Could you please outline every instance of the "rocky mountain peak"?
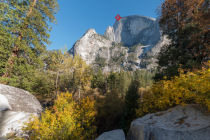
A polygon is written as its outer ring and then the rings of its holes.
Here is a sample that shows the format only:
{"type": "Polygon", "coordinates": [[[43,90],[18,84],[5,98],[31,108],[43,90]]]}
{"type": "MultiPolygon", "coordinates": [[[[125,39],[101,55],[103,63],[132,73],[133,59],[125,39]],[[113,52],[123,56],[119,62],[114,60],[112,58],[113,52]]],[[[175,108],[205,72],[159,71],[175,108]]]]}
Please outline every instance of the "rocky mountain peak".
{"type": "Polygon", "coordinates": [[[159,27],[158,21],[156,19],[142,16],[135,15],[131,16],[124,17],[120,20],[115,22],[113,27],[109,26],[106,30],[106,32],[102,35],[96,33],[95,29],[90,29],[77,41],[73,47],[69,52],[74,55],[78,55],[89,64],[97,65],[101,68],[106,71],[115,70],[113,71],[119,70],[122,68],[128,70],[145,69],[150,69],[158,65],[154,64],[158,61],[155,58],[160,51],[162,46],[163,46],[168,42],[167,38],[162,36],[159,27]]]}
{"type": "Polygon", "coordinates": [[[90,29],[89,28],[83,36],[86,37],[90,37],[95,34],[97,34],[95,29],[91,29],[93,28],[90,29]]]}
{"type": "Polygon", "coordinates": [[[115,39],[114,28],[110,26],[108,26],[108,29],[107,27],[105,34],[103,35],[109,39],[109,40],[114,41],[115,41],[115,39]]]}

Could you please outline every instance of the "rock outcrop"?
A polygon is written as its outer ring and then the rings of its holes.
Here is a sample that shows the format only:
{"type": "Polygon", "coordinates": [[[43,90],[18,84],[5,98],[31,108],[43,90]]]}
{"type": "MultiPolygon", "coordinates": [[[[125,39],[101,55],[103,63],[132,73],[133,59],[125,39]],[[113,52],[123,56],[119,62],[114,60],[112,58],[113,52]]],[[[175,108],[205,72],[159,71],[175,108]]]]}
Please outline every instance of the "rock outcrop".
{"type": "Polygon", "coordinates": [[[101,49],[103,52],[103,53],[101,57],[107,57],[107,53],[108,48],[112,46],[112,41],[109,40],[103,36],[96,33],[97,32],[93,29],[89,29],[83,36],[81,39],[76,42],[73,49],[72,50],[73,54],[81,56],[88,64],[96,62],[95,61],[95,60],[99,54],[101,49]]]}
{"type": "Polygon", "coordinates": [[[127,70],[146,69],[151,69],[157,66],[156,63],[156,57],[160,50],[162,46],[170,42],[166,37],[161,35],[161,31],[160,31],[158,23],[155,19],[136,15],[137,16],[131,16],[123,17],[120,21],[116,21],[113,27],[109,26],[103,36],[96,33],[95,29],[89,29],[83,36],[80,40],[78,40],[70,51],[71,54],[80,56],[89,64],[93,64],[96,66],[98,66],[106,71],[112,71],[110,70],[118,71],[122,68],[127,70]]]}
{"type": "Polygon", "coordinates": [[[106,32],[104,34],[105,37],[111,41],[115,41],[115,37],[114,28],[110,26],[106,29],[106,32]]]}
{"type": "Polygon", "coordinates": [[[105,132],[98,137],[98,138],[95,139],[98,140],[125,140],[125,135],[122,129],[117,129],[119,130],[108,131],[110,132],[105,132]]]}
{"type": "Polygon", "coordinates": [[[170,109],[166,111],[150,114],[147,115],[141,118],[134,120],[131,125],[128,135],[127,140],[209,140],[210,138],[210,116],[208,115],[204,115],[199,109],[197,105],[188,105],[184,106],[178,106],[170,109]]]}
{"type": "Polygon", "coordinates": [[[39,102],[33,95],[26,91],[13,87],[5,85],[0,84],[0,136],[4,136],[8,134],[9,133],[17,133],[21,132],[21,128],[24,124],[23,123],[27,122],[29,118],[33,115],[37,115],[41,113],[42,109],[42,108],[39,102]]]}
{"type": "Polygon", "coordinates": [[[149,45],[153,45],[157,44],[160,40],[161,34],[159,28],[158,21],[155,20],[157,19],[152,18],[135,15],[134,16],[130,16],[124,17],[119,21],[116,21],[113,27],[114,29],[115,41],[118,43],[123,43],[123,45],[128,46],[132,46],[140,44],[145,45],[143,46],[149,45]]]}

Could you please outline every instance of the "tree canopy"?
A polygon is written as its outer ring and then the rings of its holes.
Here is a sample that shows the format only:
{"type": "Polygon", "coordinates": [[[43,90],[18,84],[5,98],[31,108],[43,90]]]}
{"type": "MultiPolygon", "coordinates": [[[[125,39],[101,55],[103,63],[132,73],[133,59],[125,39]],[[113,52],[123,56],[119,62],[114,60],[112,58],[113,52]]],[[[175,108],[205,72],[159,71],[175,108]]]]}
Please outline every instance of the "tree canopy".
{"type": "Polygon", "coordinates": [[[209,59],[210,51],[210,43],[209,45],[210,37],[209,39],[210,34],[209,25],[210,21],[209,0],[166,0],[162,5],[160,19],[160,25],[163,31],[163,34],[168,35],[169,39],[171,39],[171,44],[164,46],[159,56],[159,65],[164,75],[170,77],[178,74],[178,69],[181,68],[191,70],[200,68],[205,65],[206,65],[209,59]]]}
{"type": "Polygon", "coordinates": [[[12,85],[30,90],[28,85],[32,83],[32,75],[33,71],[37,68],[43,67],[44,64],[41,60],[40,56],[42,52],[46,51],[46,45],[50,43],[49,40],[49,32],[51,29],[50,22],[55,22],[55,14],[58,7],[57,0],[0,0],[0,32],[1,36],[0,39],[1,41],[0,58],[1,63],[0,68],[0,75],[2,80],[5,83],[12,85]],[[19,80],[19,83],[15,82],[19,80]]]}

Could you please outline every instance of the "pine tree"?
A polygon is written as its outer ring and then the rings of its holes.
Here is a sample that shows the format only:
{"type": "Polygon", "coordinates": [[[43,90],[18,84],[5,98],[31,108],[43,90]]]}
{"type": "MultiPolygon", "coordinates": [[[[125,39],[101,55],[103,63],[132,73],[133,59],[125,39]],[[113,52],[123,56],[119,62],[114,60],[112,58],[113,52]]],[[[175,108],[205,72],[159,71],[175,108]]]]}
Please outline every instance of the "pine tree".
{"type": "Polygon", "coordinates": [[[33,82],[33,71],[44,66],[41,60],[40,56],[46,49],[46,45],[49,44],[49,32],[51,29],[48,22],[55,22],[54,14],[56,13],[58,7],[57,0],[0,0],[0,7],[0,39],[4,38],[2,43],[0,45],[5,47],[2,48],[0,57],[3,58],[3,62],[0,68],[1,68],[0,72],[1,79],[7,82],[7,84],[13,85],[19,87],[29,90],[31,85],[33,82]],[[1,53],[6,51],[7,55],[1,53]]]}
{"type": "Polygon", "coordinates": [[[138,101],[139,97],[138,90],[139,92],[140,82],[138,80],[134,79],[131,83],[125,97],[125,105],[124,114],[122,118],[122,126],[125,131],[128,131],[130,123],[134,120],[132,119],[135,119],[136,115],[136,110],[138,107],[138,101]]]}

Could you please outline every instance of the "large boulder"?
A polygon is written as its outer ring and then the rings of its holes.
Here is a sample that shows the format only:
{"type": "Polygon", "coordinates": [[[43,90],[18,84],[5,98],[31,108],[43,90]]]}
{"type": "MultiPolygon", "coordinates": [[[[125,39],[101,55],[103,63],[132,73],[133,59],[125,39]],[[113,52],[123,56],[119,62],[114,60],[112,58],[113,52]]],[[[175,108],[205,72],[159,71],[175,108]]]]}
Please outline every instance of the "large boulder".
{"type": "Polygon", "coordinates": [[[125,135],[122,129],[117,129],[119,130],[114,130],[107,132],[105,132],[99,136],[96,140],[125,140],[125,135]]]}
{"type": "Polygon", "coordinates": [[[26,91],[13,87],[1,84],[0,85],[0,136],[5,136],[9,133],[20,133],[21,131],[21,129],[25,122],[27,122],[29,118],[33,115],[35,115],[35,116],[40,114],[42,110],[42,108],[39,102],[33,95],[26,91]]]}
{"type": "Polygon", "coordinates": [[[127,140],[210,140],[210,117],[209,115],[205,115],[200,111],[198,106],[194,105],[188,105],[184,106],[178,106],[170,109],[166,111],[150,114],[147,115],[132,122],[128,135],[127,140]]]}

